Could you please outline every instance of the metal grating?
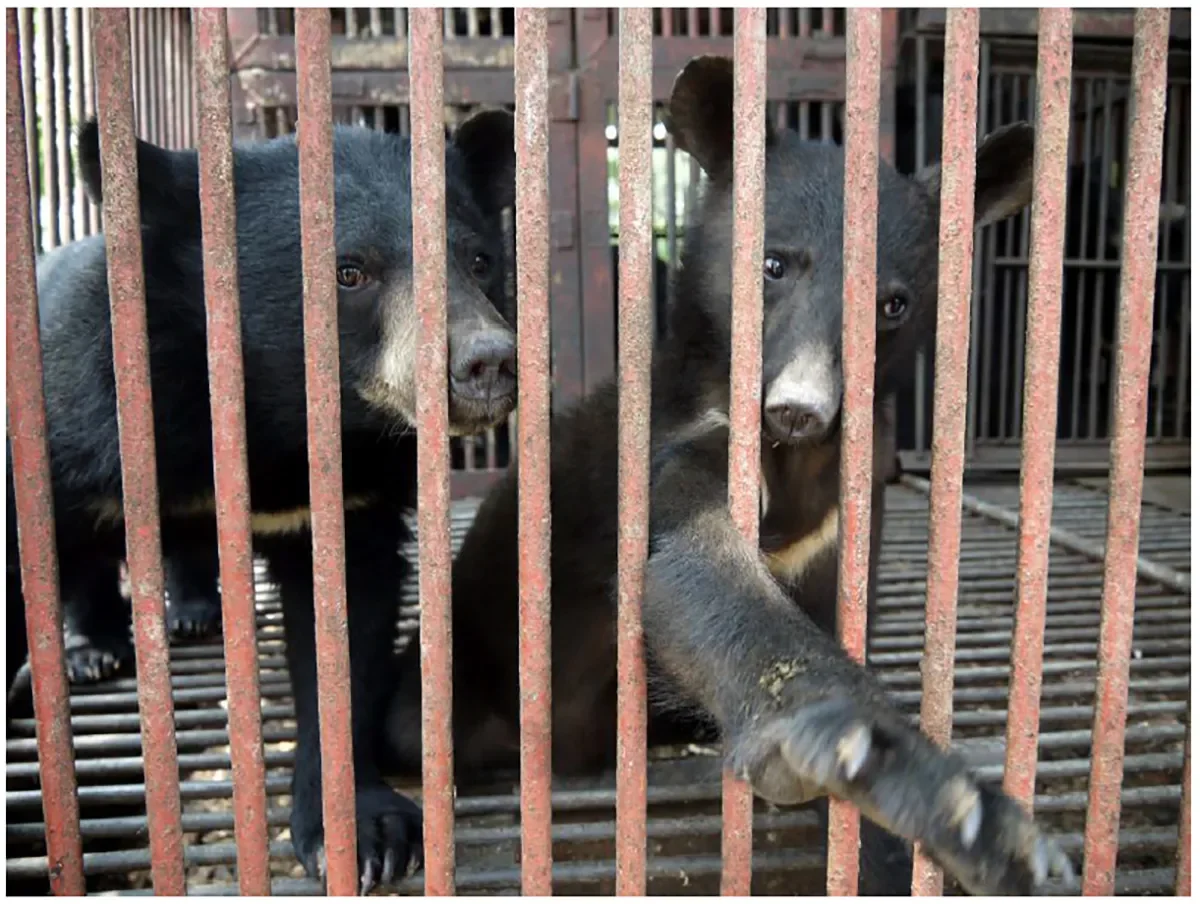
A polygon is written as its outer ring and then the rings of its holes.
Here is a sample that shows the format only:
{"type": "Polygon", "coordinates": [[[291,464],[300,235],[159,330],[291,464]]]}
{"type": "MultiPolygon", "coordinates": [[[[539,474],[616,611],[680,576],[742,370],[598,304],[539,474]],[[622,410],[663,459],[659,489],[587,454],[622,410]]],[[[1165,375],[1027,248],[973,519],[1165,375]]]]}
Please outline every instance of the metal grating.
{"type": "MultiPolygon", "coordinates": [[[[1174,883],[1190,662],[1190,602],[1188,594],[1142,580],[1138,582],[1116,893],[1170,893],[1174,883]]],[[[1035,807],[1040,819],[1078,863],[1082,851],[1103,564],[1058,545],[1052,545],[1035,807]]],[[[151,890],[135,681],[127,678],[76,690],[71,697],[88,890],[94,892],[151,890]]],[[[954,739],[992,780],[1001,777],[1017,531],[988,517],[964,513],[954,695],[954,739]]],[[[182,788],[189,893],[237,894],[225,684],[220,641],[172,647],[171,662],[182,788]]],[[[650,751],[647,889],[652,894],[714,893],[720,877],[720,774],[714,749],[694,747],[650,751]]],[[[919,698],[929,500],[913,488],[891,486],[880,574],[880,616],[868,658],[915,720],[919,698]]],[[[256,574],[259,648],[274,893],[319,893],[292,857],[286,826],[294,732],[277,595],[260,566],[256,574]]],[[[487,786],[457,789],[457,888],[464,893],[513,893],[519,890],[519,785],[516,775],[499,775],[487,786]]],[[[611,775],[588,782],[553,782],[555,893],[613,893],[614,780],[611,775]]],[[[753,889],[756,893],[821,893],[824,862],[816,814],[807,808],[777,809],[756,802],[753,889]]],[[[46,867],[32,720],[15,722],[7,746],[7,878],[9,893],[43,891],[46,867]]],[[[1147,500],[1142,508],[1141,557],[1189,575],[1190,515],[1147,500]]],[[[1053,526],[1102,542],[1108,497],[1100,486],[1061,481],[1054,489],[1053,526]]],[[[967,484],[967,496],[1016,512],[1018,489],[1014,483],[967,484]]],[[[456,552],[478,504],[467,499],[452,509],[452,539],[456,552]]],[[[400,644],[417,624],[416,578],[406,588],[400,644]]],[[[403,892],[421,893],[421,875],[401,885],[403,892]]]]}

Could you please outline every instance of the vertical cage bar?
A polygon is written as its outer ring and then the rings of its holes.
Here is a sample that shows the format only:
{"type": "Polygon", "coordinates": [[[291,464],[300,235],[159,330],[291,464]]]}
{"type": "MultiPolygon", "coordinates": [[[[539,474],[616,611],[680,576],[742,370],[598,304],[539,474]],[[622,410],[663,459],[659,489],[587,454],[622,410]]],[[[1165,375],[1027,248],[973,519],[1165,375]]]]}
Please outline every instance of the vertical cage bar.
{"type": "MultiPolygon", "coordinates": [[[[519,568],[521,780],[521,886],[523,895],[552,895],[551,718],[551,653],[550,358],[549,131],[548,120],[549,52],[547,10],[523,8],[515,13],[516,154],[517,176],[516,215],[518,304],[518,404],[522,414],[519,424],[519,568]]],[[[494,467],[494,433],[489,433],[488,466],[494,467]]]]}
{"type": "Polygon", "coordinates": [[[618,620],[617,895],[646,895],[647,726],[647,692],[642,622],[645,565],[648,553],[649,505],[650,371],[654,316],[651,267],[653,194],[652,189],[652,132],[654,113],[652,94],[653,10],[625,8],[619,12],[619,230],[618,368],[619,372],[618,477],[618,620]]]}
{"type": "Polygon", "coordinates": [[[180,77],[179,72],[182,60],[182,50],[180,28],[180,19],[185,13],[182,9],[171,8],[164,15],[165,80],[168,90],[166,105],[168,120],[168,139],[174,148],[182,148],[179,94],[180,77]]]}
{"type": "MultiPolygon", "coordinates": [[[[662,325],[659,332],[664,332],[669,318],[668,312],[673,308],[675,284],[674,276],[679,254],[678,244],[677,199],[678,188],[677,183],[677,165],[676,144],[673,136],[668,130],[664,142],[666,161],[666,239],[668,270],[668,276],[665,287],[666,311],[662,312],[662,325]]],[[[780,104],[780,109],[784,110],[786,105],[780,104]]]]}
{"type": "MultiPolygon", "coordinates": [[[[84,63],[83,80],[84,106],[85,119],[93,117],[96,111],[95,64],[95,55],[92,39],[94,23],[92,10],[84,10],[83,34],[82,40],[84,63]]],[[[88,207],[88,221],[89,233],[94,234],[101,231],[101,212],[99,206],[89,202],[88,207]]]]}
{"type": "MultiPolygon", "coordinates": [[[[915,39],[916,45],[916,127],[914,131],[915,141],[915,171],[920,172],[926,165],[928,156],[927,141],[928,111],[927,95],[928,77],[928,45],[930,38],[918,35],[915,39]]],[[[914,445],[916,450],[926,449],[926,409],[928,394],[926,387],[927,361],[927,349],[923,346],[916,352],[913,389],[914,397],[914,445]]]]}
{"type": "Polygon", "coordinates": [[[1113,894],[1124,760],[1124,747],[1147,418],[1147,403],[1162,163],[1169,11],[1164,9],[1138,9],[1135,15],[1127,176],[1125,181],[1123,246],[1118,314],[1108,516],[1088,804],[1084,837],[1083,894],[1113,894]]]}
{"type": "Polygon", "coordinates": [[[1191,306],[1190,285],[1190,275],[1184,274],[1182,280],[1182,306],[1178,339],[1178,364],[1175,400],[1175,422],[1174,437],[1184,439],[1185,416],[1191,404],[1188,395],[1190,384],[1190,310],[1191,306]]]}
{"type": "Polygon", "coordinates": [[[166,82],[165,73],[167,62],[164,44],[165,36],[165,10],[160,8],[150,11],[150,26],[151,48],[150,59],[151,93],[153,102],[154,120],[153,130],[154,140],[161,145],[167,143],[168,113],[166,105],[166,82]]]}
{"type": "Polygon", "coordinates": [[[162,22],[160,28],[162,61],[160,90],[162,95],[163,125],[162,129],[163,139],[168,147],[180,148],[177,130],[178,122],[176,102],[177,94],[176,72],[180,51],[175,27],[177,22],[177,10],[167,9],[162,12],[162,22]]]}
{"type": "MultiPolygon", "coordinates": [[[[1075,329],[1073,363],[1071,378],[1070,438],[1078,438],[1081,414],[1085,311],[1086,298],[1085,293],[1088,268],[1081,266],[1076,268],[1075,329]]],[[[1079,191],[1081,209],[1080,234],[1075,240],[1076,258],[1087,259],[1087,238],[1089,231],[1089,216],[1091,205],[1091,181],[1093,134],[1094,80],[1085,80],[1084,103],[1083,173],[1079,191]]]]}
{"type": "MultiPolygon", "coordinates": [[[[1016,315],[1017,333],[1014,347],[1015,353],[1012,388],[1013,427],[1009,437],[1014,438],[1022,434],[1022,400],[1026,347],[1025,335],[1020,326],[1027,321],[1029,283],[1027,270],[1023,279],[1020,271],[1014,271],[1014,281],[1016,288],[1016,315]]],[[[1025,209],[1015,216],[1010,227],[1016,234],[1016,254],[1028,262],[1030,251],[1030,211],[1025,209]]],[[[1014,102],[1012,119],[1020,117],[1020,96],[1024,84],[1032,93],[1032,80],[1019,77],[1014,80],[1014,102]]]]}
{"type": "MultiPolygon", "coordinates": [[[[989,289],[978,301],[982,335],[980,355],[979,404],[978,434],[980,439],[986,441],[994,438],[991,428],[991,423],[993,371],[996,357],[993,333],[999,287],[1003,268],[994,263],[1000,255],[999,238],[1000,224],[992,224],[984,228],[988,249],[988,258],[991,263],[987,277],[989,289]]],[[[992,128],[1002,125],[1005,119],[1003,99],[1004,74],[998,73],[989,82],[992,96],[991,117],[992,128]]]]}
{"type": "MultiPolygon", "coordinates": [[[[1019,281],[1019,276],[1011,266],[1006,266],[1003,271],[1001,280],[999,358],[997,381],[998,398],[997,409],[997,436],[1003,443],[1016,435],[1008,431],[1009,405],[1012,389],[1021,383],[1015,376],[1010,382],[1010,368],[1019,352],[1012,345],[1015,282],[1019,281]],[[1009,355],[1011,349],[1015,354],[1009,355]]],[[[1011,259],[1017,252],[1019,245],[1018,234],[1021,224],[1019,216],[1011,219],[1004,227],[1003,252],[1004,256],[1011,259]]],[[[1008,80],[1010,88],[1008,114],[1003,118],[1010,122],[1017,120],[1021,79],[1019,75],[1011,75],[1008,80]]]]}
{"type": "MultiPolygon", "coordinates": [[[[82,44],[82,32],[84,24],[84,11],[77,8],[68,11],[68,42],[70,46],[70,56],[68,81],[70,88],[70,121],[75,127],[84,122],[84,89],[83,70],[85,65],[82,44]]],[[[76,177],[73,181],[72,202],[72,239],[77,240],[88,234],[88,210],[89,204],[82,180],[76,177]]]]}
{"type": "MultiPolygon", "coordinates": [[[[947,14],[944,77],[945,112],[943,134],[940,206],[937,327],[936,337],[927,591],[925,610],[925,642],[922,660],[921,728],[935,743],[947,748],[951,740],[957,600],[962,524],[962,497],[965,448],[964,444],[974,223],[975,163],[979,37],[978,9],[950,9],[947,14]]],[[[941,895],[943,882],[941,869],[924,855],[918,843],[914,855],[912,895],[941,895]]]]}
{"type": "MultiPolygon", "coordinates": [[[[729,465],[729,505],[732,522],[753,550],[759,546],[761,459],[761,395],[763,294],[761,274],[765,208],[766,16],[763,8],[735,10],[734,43],[734,139],[731,361],[729,465]]],[[[722,805],[723,820],[721,894],[726,895],[749,895],[751,887],[753,831],[753,799],[750,787],[726,768],[723,774],[722,805]]]]}
{"type": "Polygon", "coordinates": [[[20,77],[25,118],[25,140],[29,191],[31,199],[29,210],[32,232],[33,249],[35,254],[42,249],[40,205],[41,179],[38,165],[40,144],[38,134],[37,109],[34,20],[34,10],[27,8],[18,10],[19,20],[20,77]]]}
{"type": "Polygon", "coordinates": [[[68,92],[70,84],[67,77],[68,57],[66,27],[68,10],[55,8],[52,12],[54,52],[53,70],[54,88],[54,128],[58,194],[58,209],[53,212],[57,219],[60,239],[64,245],[72,241],[74,228],[74,210],[72,186],[71,146],[71,129],[68,92]]]}
{"type": "MultiPolygon", "coordinates": [[[[1100,352],[1103,337],[1101,332],[1102,316],[1105,305],[1105,289],[1107,281],[1113,277],[1106,268],[1098,268],[1094,276],[1093,293],[1093,323],[1089,373],[1088,438],[1099,439],[1099,423],[1100,405],[1109,403],[1099,395],[1099,379],[1101,364],[1100,352]]],[[[1111,77],[1105,82],[1101,167],[1102,176],[1096,234],[1097,260],[1105,260],[1108,256],[1106,227],[1110,192],[1110,181],[1114,155],[1113,110],[1115,99],[1115,84],[1111,77]]]]}
{"type": "MultiPolygon", "coordinates": [[[[27,47],[19,40],[18,11],[10,7],[6,14],[6,184],[7,196],[6,219],[6,374],[8,398],[8,426],[28,648],[32,673],[40,784],[51,892],[62,895],[81,895],[85,892],[78,802],[62,626],[40,342],[33,227],[29,213],[30,201],[22,72],[27,47]]],[[[32,39],[32,28],[22,37],[32,39]]]]}
{"type": "MultiPolygon", "coordinates": [[[[848,12],[845,136],[843,336],[844,395],[840,469],[840,534],[837,620],[841,645],[855,662],[865,663],[866,612],[869,571],[870,519],[872,484],[877,232],[881,14],[879,8],[856,8],[848,12]]],[[[859,812],[852,804],[830,799],[827,886],[829,895],[855,894],[858,886],[859,812]]]]}
{"type": "Polygon", "coordinates": [[[181,94],[183,103],[184,145],[189,147],[194,143],[196,125],[194,115],[195,98],[194,93],[194,79],[192,74],[194,65],[191,43],[191,24],[190,20],[185,19],[184,24],[185,39],[183,43],[185,57],[182,68],[184,82],[181,94]]]}
{"type": "Polygon", "coordinates": [[[145,29],[145,10],[133,8],[127,10],[132,37],[131,48],[131,60],[136,134],[144,138],[148,137],[147,106],[145,93],[147,84],[145,73],[146,42],[144,33],[145,29]]]}
{"type": "Polygon", "coordinates": [[[132,102],[129,11],[116,8],[93,11],[93,43],[96,56],[101,165],[104,179],[104,218],[107,256],[127,558],[131,583],[137,676],[153,886],[156,894],[185,894],[178,764],[165,616],[156,459],[139,208],[137,161],[132,102]]]}
{"type": "Polygon", "coordinates": [[[1049,535],[1052,512],[1063,272],[1063,241],[1065,225],[1067,146],[1071,113],[1072,10],[1044,8],[1039,11],[1036,131],[1026,334],[1026,361],[1020,483],[1019,537],[1004,777],[1004,790],[1031,810],[1036,776],[1049,560],[1049,535]]]}
{"type": "Polygon", "coordinates": [[[354,766],[352,749],[350,680],[345,563],[337,299],[335,281],[335,228],[330,49],[330,12],[328,8],[298,8],[296,14],[298,129],[301,235],[304,294],[303,305],[311,526],[313,549],[314,610],[327,889],[330,895],[352,895],[358,891],[354,766]]]}
{"type": "Polygon", "coordinates": [[[413,285],[418,315],[418,483],[419,589],[421,601],[420,640],[422,696],[423,790],[426,895],[453,894],[455,869],[453,777],[451,619],[448,416],[445,376],[447,370],[445,161],[444,157],[443,24],[436,8],[410,10],[410,56],[412,149],[412,184],[425,187],[413,196],[413,285]]]}
{"type": "Polygon", "coordinates": [[[242,895],[270,895],[265,779],[251,538],[236,222],[226,9],[202,8],[196,10],[196,56],[200,138],[199,174],[210,393],[213,434],[214,481],[219,554],[224,654],[228,692],[228,726],[232,761],[234,818],[239,888],[242,895]]]}
{"type": "Polygon", "coordinates": [[[1175,894],[1182,898],[1191,897],[1191,820],[1190,816],[1191,790],[1191,766],[1190,762],[1191,742],[1191,712],[1189,699],[1186,725],[1184,755],[1182,771],[1182,792],[1179,816],[1179,834],[1176,858],[1175,894]]]}
{"type": "Polygon", "coordinates": [[[36,64],[39,80],[40,127],[39,131],[42,180],[42,193],[46,201],[41,247],[47,249],[57,247],[61,242],[58,225],[59,203],[57,173],[56,138],[53,102],[57,87],[52,72],[54,50],[52,40],[52,10],[44,8],[34,12],[38,19],[38,51],[36,64]]]}
{"type": "MultiPolygon", "coordinates": [[[[970,360],[968,374],[967,422],[966,435],[966,454],[968,458],[973,455],[977,437],[981,434],[980,421],[980,372],[982,360],[981,322],[984,309],[982,293],[985,249],[983,240],[974,243],[972,268],[973,272],[971,294],[972,313],[970,319],[970,360]]],[[[984,42],[981,48],[979,82],[983,87],[979,97],[977,117],[977,137],[986,133],[989,119],[989,85],[991,78],[991,42],[984,42]]]]}
{"type": "MultiPolygon", "coordinates": [[[[1166,407],[1169,313],[1169,291],[1172,283],[1177,277],[1168,270],[1161,274],[1160,280],[1162,288],[1159,303],[1159,326],[1157,332],[1157,339],[1152,346],[1157,347],[1159,364],[1156,375],[1154,414],[1154,437],[1160,440],[1164,438],[1166,414],[1166,407]]],[[[1168,109],[1165,138],[1165,146],[1168,150],[1165,163],[1163,199],[1165,203],[1174,203],[1178,196],[1178,144],[1180,137],[1181,87],[1168,88],[1167,103],[1168,109]]],[[[1171,260],[1170,221],[1164,218],[1159,223],[1158,260],[1165,263],[1171,260]]]]}

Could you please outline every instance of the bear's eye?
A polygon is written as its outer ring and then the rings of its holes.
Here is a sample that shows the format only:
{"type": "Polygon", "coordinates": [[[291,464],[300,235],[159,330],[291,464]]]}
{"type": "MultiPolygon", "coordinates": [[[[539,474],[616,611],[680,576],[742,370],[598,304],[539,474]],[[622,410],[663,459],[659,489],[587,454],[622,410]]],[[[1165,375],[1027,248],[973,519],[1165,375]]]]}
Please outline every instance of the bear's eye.
{"type": "Polygon", "coordinates": [[[470,267],[470,271],[473,277],[480,280],[487,278],[491,274],[492,266],[492,260],[487,254],[480,252],[473,257],[470,267]]]}
{"type": "Polygon", "coordinates": [[[773,255],[769,255],[764,259],[763,268],[764,275],[768,280],[775,281],[781,280],[786,275],[786,266],[780,257],[773,255]]]}
{"type": "Polygon", "coordinates": [[[905,314],[908,308],[908,302],[906,298],[897,294],[889,297],[884,300],[881,305],[881,312],[884,318],[892,321],[897,320],[905,314]]]}
{"type": "Polygon", "coordinates": [[[338,285],[342,288],[350,290],[363,288],[369,282],[369,278],[365,272],[360,266],[353,264],[340,264],[337,269],[336,274],[338,285]]]}

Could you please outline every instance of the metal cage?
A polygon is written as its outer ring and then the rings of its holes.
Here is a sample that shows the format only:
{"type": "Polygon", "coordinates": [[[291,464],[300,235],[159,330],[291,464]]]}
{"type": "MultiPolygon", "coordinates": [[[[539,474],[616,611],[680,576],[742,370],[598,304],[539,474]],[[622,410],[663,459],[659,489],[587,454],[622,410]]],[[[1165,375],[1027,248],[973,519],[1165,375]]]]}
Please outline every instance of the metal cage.
{"type": "MultiPolygon", "coordinates": [[[[251,559],[237,290],[221,278],[206,283],[225,618],[224,641],[168,649],[163,639],[163,592],[136,194],[118,190],[136,178],[135,132],[172,146],[200,146],[206,273],[236,265],[231,142],[301,128],[302,233],[315,327],[306,331],[314,515],[344,504],[319,462],[341,464],[337,407],[322,404],[338,366],[320,263],[333,238],[320,206],[332,179],[331,121],[355,122],[412,135],[414,181],[441,186],[443,122],[478,103],[516,106],[519,158],[512,291],[520,300],[520,416],[512,430],[521,451],[522,686],[549,688],[549,414],[615,373],[622,396],[622,579],[619,596],[622,767],[595,782],[550,782],[548,693],[522,695],[523,774],[454,793],[451,780],[449,566],[477,502],[500,469],[507,437],[460,449],[452,476],[439,358],[423,360],[417,560],[400,626],[423,637],[425,872],[399,885],[409,892],[793,892],[826,878],[831,893],[857,889],[857,811],[832,805],[826,861],[815,813],[756,804],[712,748],[646,751],[638,570],[646,563],[650,370],[655,281],[666,292],[694,197],[690,164],[654,128],[675,71],[696,52],[735,52],[743,116],[762,116],[847,145],[846,297],[846,421],[842,493],[841,642],[880,673],[899,707],[941,745],[954,740],[979,769],[1054,825],[1067,852],[1083,856],[1086,893],[1190,893],[1190,515],[1143,480],[1144,466],[1181,463],[1190,429],[1188,238],[1155,243],[1159,204],[1188,204],[1189,87],[1173,60],[1190,19],[1158,9],[1110,15],[1048,9],[1019,21],[1036,40],[1001,37],[1013,14],[961,10],[904,21],[898,11],[368,9],[7,11],[7,400],[37,717],[9,725],[6,796],[9,890],[310,894],[322,886],[298,873],[283,832],[296,729],[283,657],[279,598],[251,559]],[[66,684],[50,495],[34,262],[38,251],[97,230],[100,218],[75,180],[70,128],[93,110],[102,114],[108,248],[115,339],[132,351],[117,365],[127,521],[140,678],[75,689],[66,684]],[[948,162],[970,156],[977,134],[1020,114],[1035,119],[1041,135],[1032,210],[1016,229],[942,231],[938,340],[902,409],[901,449],[918,470],[888,489],[879,628],[867,650],[863,630],[869,529],[874,300],[875,151],[904,158],[903,104],[896,102],[904,46],[915,48],[913,166],[944,148],[948,162]],[[1071,246],[1068,171],[1096,148],[1124,212],[1118,255],[1071,246]],[[1055,479],[1055,464],[1087,446],[1091,462],[1110,461],[1107,483],[1055,479]],[[932,115],[940,79],[975,78],[980,92],[959,92],[932,115]],[[1022,481],[963,482],[964,468],[1019,469],[1022,481]],[[610,154],[620,153],[618,201],[610,207],[610,154]]],[[[319,664],[326,824],[354,839],[344,583],[335,570],[346,539],[324,519],[317,531],[319,664]]],[[[758,259],[738,257],[730,513],[751,540],[758,534],[758,259]]],[[[418,199],[413,227],[422,334],[444,349],[445,295],[429,262],[446,243],[441,189],[418,199]]],[[[763,148],[737,171],[737,237],[746,249],[762,244],[763,148]]],[[[357,879],[353,842],[329,851],[328,890],[353,894],[357,879]]],[[[943,222],[961,220],[972,204],[973,176],[943,198],[943,222]]],[[[918,855],[913,891],[940,891],[941,872],[918,855]]]]}

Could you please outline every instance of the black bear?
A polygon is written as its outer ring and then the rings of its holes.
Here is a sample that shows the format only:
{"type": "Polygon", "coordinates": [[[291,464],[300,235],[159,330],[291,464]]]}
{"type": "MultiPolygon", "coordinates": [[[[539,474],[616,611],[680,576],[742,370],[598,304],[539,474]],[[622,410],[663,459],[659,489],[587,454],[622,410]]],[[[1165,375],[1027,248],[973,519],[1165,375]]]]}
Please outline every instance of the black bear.
{"type": "MultiPolygon", "coordinates": [[[[359,861],[363,890],[419,863],[421,818],[418,806],[388,788],[377,764],[380,713],[385,704],[401,587],[409,566],[398,554],[407,532],[401,514],[414,505],[416,488],[415,395],[416,323],[412,292],[412,193],[409,142],[395,135],[339,126],[334,132],[336,251],[346,552],[359,861]]],[[[324,872],[308,474],[297,143],[291,136],[235,146],[234,157],[251,504],[255,546],[280,589],[298,730],[291,827],[295,853],[312,876],[324,872]]],[[[103,573],[112,578],[124,553],[122,492],[104,237],[79,241],[38,277],[53,490],[62,592],[76,636],[73,656],[126,655],[130,614],[112,579],[102,592],[79,584],[103,573]]],[[[169,559],[181,550],[215,549],[212,443],[207,373],[197,154],[138,143],[138,166],[163,550],[169,559]]],[[[447,145],[448,398],[452,433],[472,435],[506,418],[515,405],[515,335],[496,308],[504,300],[500,212],[514,201],[513,118],[503,111],[483,111],[462,124],[447,145]]],[[[9,654],[26,655],[12,501],[13,473],[9,454],[9,654]]],[[[81,176],[94,198],[102,199],[98,130],[93,121],[80,130],[81,176]]]]}
{"type": "MultiPolygon", "coordinates": [[[[702,56],[689,64],[677,78],[670,103],[671,127],[679,147],[693,155],[707,174],[708,187],[685,243],[668,338],[655,351],[652,394],[651,519],[644,615],[653,707],[651,742],[674,740],[700,720],[720,730],[728,763],[770,802],[792,804],[830,794],[849,800],[886,831],[922,844],[963,886],[974,893],[1031,892],[1072,871],[1068,860],[1012,799],[979,782],[956,755],[942,751],[908,724],[871,673],[850,660],[835,641],[841,399],[843,150],[767,128],[763,354],[762,547],[749,549],[730,521],[727,501],[732,222],[733,72],[729,59],[702,56]]],[[[617,390],[609,384],[557,419],[552,426],[553,769],[561,774],[601,768],[615,762],[616,637],[614,604],[617,540],[617,390]]],[[[455,763],[461,774],[518,762],[517,492],[514,467],[482,504],[454,568],[455,763]]],[[[876,399],[933,330],[937,295],[940,171],[934,167],[910,179],[880,165],[876,399]]],[[[1034,132],[1022,123],[991,135],[977,150],[976,223],[1007,217],[1030,202],[1034,132]]],[[[404,772],[420,767],[418,661],[415,646],[405,653],[389,720],[389,753],[404,772]]],[[[907,851],[876,828],[863,867],[892,891],[907,891],[907,851]]],[[[873,574],[881,537],[884,479],[892,463],[877,446],[872,530],[873,574]]]]}

